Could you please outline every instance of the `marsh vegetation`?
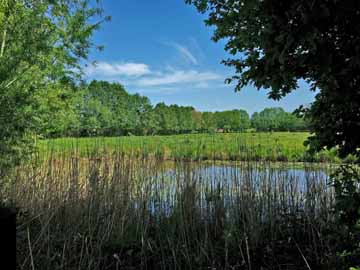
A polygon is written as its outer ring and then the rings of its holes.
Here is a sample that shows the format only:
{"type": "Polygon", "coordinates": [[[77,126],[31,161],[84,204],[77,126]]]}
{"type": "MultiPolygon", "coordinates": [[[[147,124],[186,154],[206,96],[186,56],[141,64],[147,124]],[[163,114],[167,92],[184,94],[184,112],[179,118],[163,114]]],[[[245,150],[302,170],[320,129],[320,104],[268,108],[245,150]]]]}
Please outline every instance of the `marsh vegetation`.
{"type": "MultiPolygon", "coordinates": [[[[23,165],[12,177],[16,180],[3,191],[10,200],[16,201],[21,210],[18,221],[18,269],[210,269],[330,269],[336,265],[336,250],[338,243],[334,237],[338,232],[333,212],[334,194],[329,184],[329,175],[335,165],[328,163],[271,162],[266,157],[256,160],[240,155],[241,159],[229,161],[210,159],[204,161],[181,158],[166,160],[160,154],[154,155],[147,151],[132,151],[112,147],[106,148],[104,143],[101,148],[92,147],[81,153],[77,147],[54,152],[54,148],[43,149],[42,155],[23,165]]],[[[186,151],[188,145],[181,143],[177,147],[186,151]]]]}

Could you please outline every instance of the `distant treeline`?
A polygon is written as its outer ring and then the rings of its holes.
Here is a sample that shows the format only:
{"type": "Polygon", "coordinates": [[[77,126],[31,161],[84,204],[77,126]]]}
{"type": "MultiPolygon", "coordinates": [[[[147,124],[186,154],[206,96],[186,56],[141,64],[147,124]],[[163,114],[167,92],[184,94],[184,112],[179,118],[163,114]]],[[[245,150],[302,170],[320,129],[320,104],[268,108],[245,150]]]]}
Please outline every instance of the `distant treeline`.
{"type": "Polygon", "coordinates": [[[79,136],[115,136],[132,134],[137,135],[174,134],[197,132],[224,132],[247,131],[251,129],[258,131],[300,131],[307,130],[307,126],[304,120],[280,108],[267,108],[262,111],[251,116],[244,110],[232,110],[217,112],[200,112],[189,106],[167,105],[160,103],[153,107],[148,98],[137,94],[132,95],[126,92],[123,86],[117,83],[111,83],[104,81],[92,81],[91,83],[68,87],[56,87],[51,91],[38,92],[35,103],[31,109],[36,111],[37,133],[44,137],[79,136]]]}

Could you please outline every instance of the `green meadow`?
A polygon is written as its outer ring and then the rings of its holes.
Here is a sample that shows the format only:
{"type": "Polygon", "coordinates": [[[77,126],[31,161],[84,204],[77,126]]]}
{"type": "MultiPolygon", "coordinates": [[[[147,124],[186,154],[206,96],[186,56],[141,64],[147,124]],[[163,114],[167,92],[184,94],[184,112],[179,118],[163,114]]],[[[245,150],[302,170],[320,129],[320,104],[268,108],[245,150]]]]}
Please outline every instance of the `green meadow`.
{"type": "Polygon", "coordinates": [[[310,134],[306,132],[257,132],[255,133],[225,133],[203,134],[192,134],[161,136],[133,136],[111,137],[77,138],[64,138],[44,140],[37,141],[37,145],[40,153],[64,153],[75,152],[81,155],[85,155],[92,153],[95,155],[101,155],[101,149],[105,151],[115,151],[127,154],[147,155],[154,156],[165,159],[178,159],[207,160],[258,160],[281,161],[327,161],[336,159],[334,155],[330,152],[324,152],[313,156],[307,155],[304,143],[310,134]]]}

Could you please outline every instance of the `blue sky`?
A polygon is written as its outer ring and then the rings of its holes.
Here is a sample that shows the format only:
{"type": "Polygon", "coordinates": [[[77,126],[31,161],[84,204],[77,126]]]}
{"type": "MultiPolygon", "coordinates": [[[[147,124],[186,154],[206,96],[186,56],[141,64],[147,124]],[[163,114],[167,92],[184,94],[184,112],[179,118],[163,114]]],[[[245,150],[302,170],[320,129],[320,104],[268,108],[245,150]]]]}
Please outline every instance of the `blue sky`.
{"type": "Polygon", "coordinates": [[[266,90],[257,91],[253,86],[246,87],[240,92],[234,93],[233,86],[224,84],[225,79],[233,74],[234,70],[221,64],[221,60],[230,57],[224,50],[224,42],[214,43],[211,39],[213,29],[206,27],[203,21],[205,17],[197,12],[193,6],[186,5],[183,0],[104,0],[102,4],[106,15],[110,15],[113,20],[104,24],[94,37],[95,43],[106,46],[102,52],[92,51],[89,58],[90,62],[97,61],[97,66],[90,65],[85,69],[88,79],[115,81],[123,84],[129,93],[139,93],[150,98],[152,103],[164,102],[168,104],[190,105],[201,111],[210,111],[234,109],[245,109],[250,113],[261,110],[265,107],[281,106],[290,112],[300,105],[312,102],[315,93],[309,91],[306,83],[300,83],[299,89],[280,101],[276,102],[268,99],[266,90]]]}

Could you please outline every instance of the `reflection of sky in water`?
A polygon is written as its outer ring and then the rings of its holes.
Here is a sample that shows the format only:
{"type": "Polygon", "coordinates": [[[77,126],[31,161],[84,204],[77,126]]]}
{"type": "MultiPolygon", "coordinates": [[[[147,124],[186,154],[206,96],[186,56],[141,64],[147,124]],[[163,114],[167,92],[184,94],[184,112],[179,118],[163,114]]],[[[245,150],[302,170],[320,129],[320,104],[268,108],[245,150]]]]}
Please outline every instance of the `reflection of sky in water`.
{"type": "Polygon", "coordinates": [[[298,182],[303,185],[305,185],[310,181],[318,183],[326,183],[328,180],[328,169],[324,168],[323,169],[305,168],[297,168],[285,167],[281,168],[273,167],[256,167],[220,165],[205,166],[197,165],[191,168],[182,168],[181,170],[171,169],[166,169],[166,175],[171,178],[181,178],[185,181],[190,179],[193,181],[197,181],[213,183],[219,183],[223,185],[229,185],[245,181],[250,181],[254,183],[261,181],[267,181],[275,184],[280,181],[287,182],[298,182]]]}
{"type": "Polygon", "coordinates": [[[243,199],[248,197],[252,200],[260,200],[264,194],[270,195],[273,201],[286,205],[302,208],[306,207],[307,200],[312,196],[312,200],[320,200],[324,194],[329,193],[329,168],[324,167],[322,168],[308,167],[300,168],[266,166],[265,164],[252,166],[240,165],[236,166],[228,165],[210,165],[198,163],[199,164],[184,164],[166,168],[152,178],[153,183],[152,186],[154,191],[159,192],[161,189],[160,200],[154,201],[149,205],[152,213],[160,207],[169,214],[179,198],[179,196],[193,196],[196,200],[198,206],[206,205],[208,207],[221,194],[224,205],[230,205],[235,203],[239,196],[243,199]],[[159,205],[160,201],[166,205],[159,205]]]}

